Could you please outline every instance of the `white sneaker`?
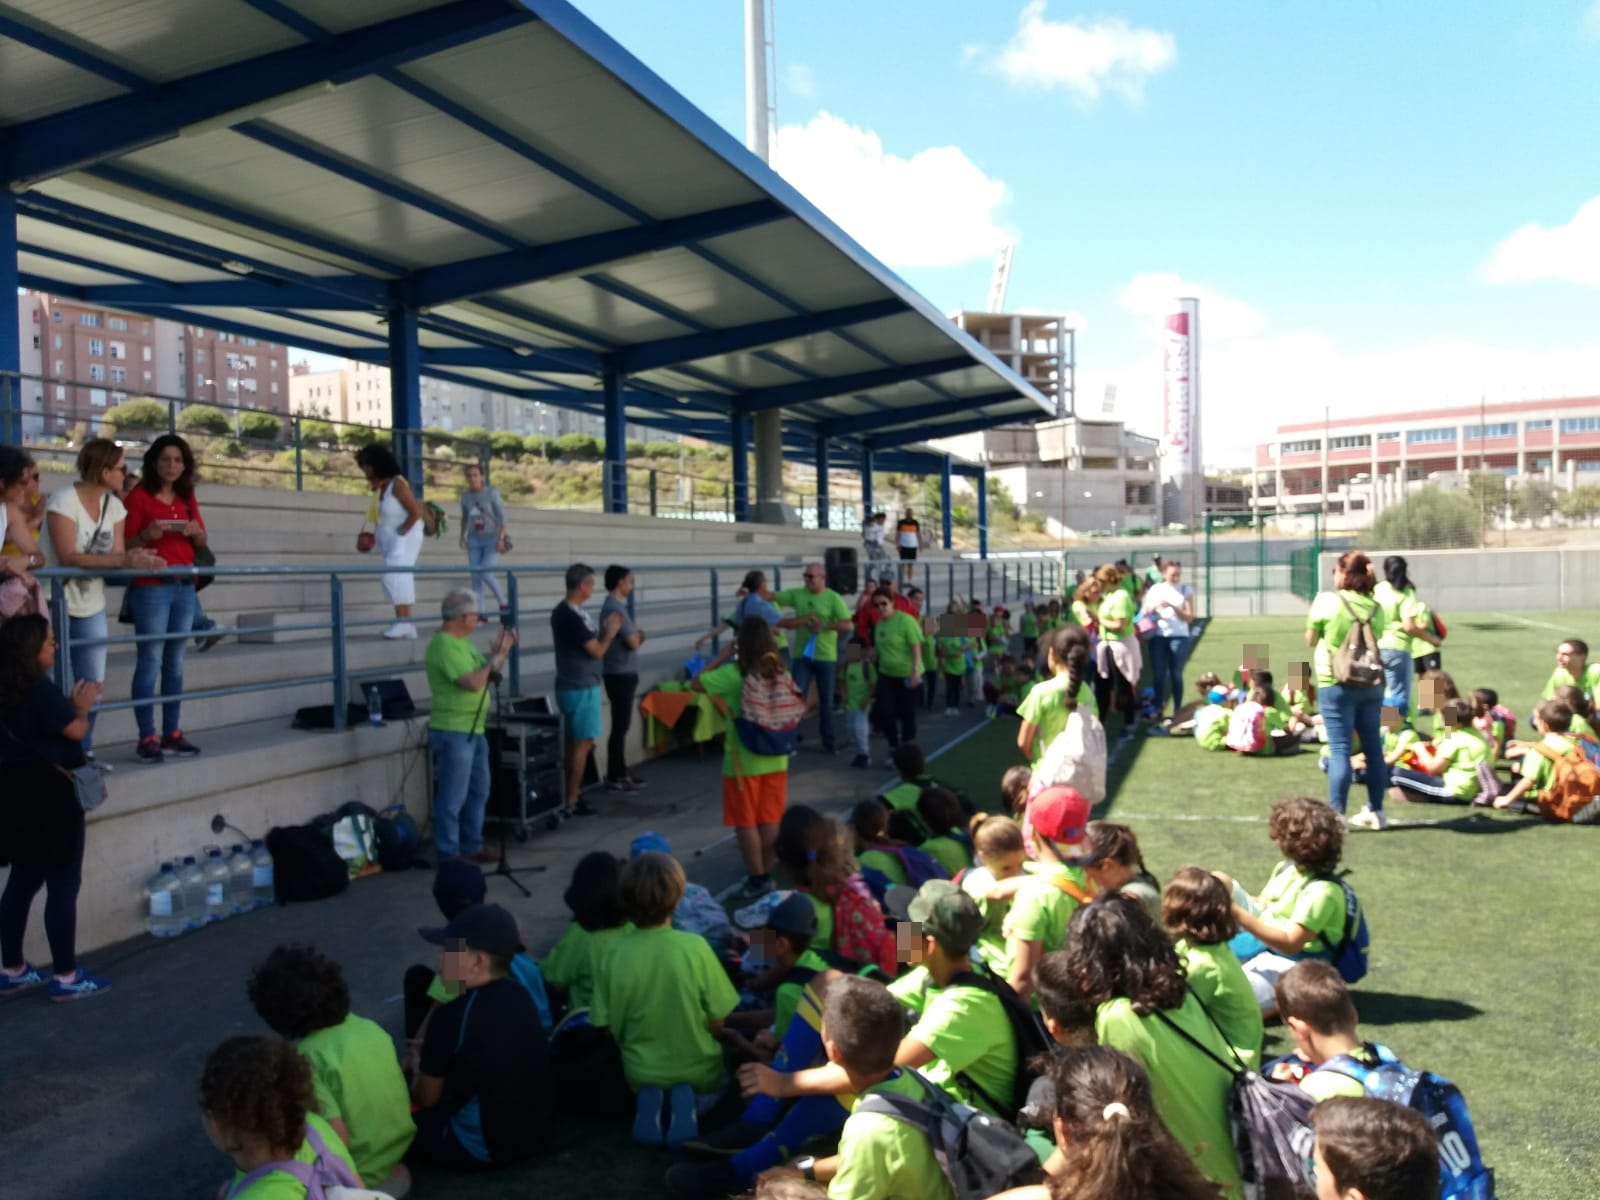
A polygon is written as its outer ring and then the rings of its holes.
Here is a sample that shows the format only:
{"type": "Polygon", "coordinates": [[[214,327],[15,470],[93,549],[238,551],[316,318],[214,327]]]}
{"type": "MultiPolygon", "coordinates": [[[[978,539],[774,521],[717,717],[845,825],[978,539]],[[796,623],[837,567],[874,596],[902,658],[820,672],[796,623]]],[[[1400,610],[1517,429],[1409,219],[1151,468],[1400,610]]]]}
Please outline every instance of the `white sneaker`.
{"type": "Polygon", "coordinates": [[[1358,813],[1349,818],[1348,824],[1375,831],[1382,831],[1388,828],[1388,820],[1386,814],[1374,811],[1369,807],[1363,807],[1358,813]]]}
{"type": "Polygon", "coordinates": [[[418,635],[414,623],[397,621],[385,630],[383,634],[384,638],[394,640],[415,640],[418,635]]]}

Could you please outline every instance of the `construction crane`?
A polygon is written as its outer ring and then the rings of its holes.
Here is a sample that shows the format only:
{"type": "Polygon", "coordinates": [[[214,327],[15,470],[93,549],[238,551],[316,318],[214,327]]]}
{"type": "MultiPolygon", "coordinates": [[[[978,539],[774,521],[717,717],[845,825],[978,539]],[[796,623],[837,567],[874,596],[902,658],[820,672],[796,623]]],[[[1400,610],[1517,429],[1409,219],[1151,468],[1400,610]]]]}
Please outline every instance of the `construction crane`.
{"type": "Polygon", "coordinates": [[[1004,311],[1011,267],[1016,241],[1010,240],[1001,245],[997,251],[992,272],[988,296],[988,311],[997,313],[1004,311]]]}

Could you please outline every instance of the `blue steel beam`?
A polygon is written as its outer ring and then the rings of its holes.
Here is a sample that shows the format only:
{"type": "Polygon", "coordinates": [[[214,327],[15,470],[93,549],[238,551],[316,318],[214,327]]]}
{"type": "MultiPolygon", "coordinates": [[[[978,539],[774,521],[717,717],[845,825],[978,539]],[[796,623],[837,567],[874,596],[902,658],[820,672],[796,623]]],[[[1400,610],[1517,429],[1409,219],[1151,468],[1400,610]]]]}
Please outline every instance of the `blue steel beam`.
{"type": "Polygon", "coordinates": [[[693,238],[717,236],[786,219],[790,215],[775,202],[763,200],[661,221],[647,226],[628,227],[536,247],[529,247],[420,271],[406,284],[408,301],[423,306],[435,306],[593,268],[685,243],[693,238]]]}
{"type": "Polygon", "coordinates": [[[116,97],[14,126],[0,147],[0,181],[8,185],[30,184],[170,139],[185,128],[226,117],[229,113],[260,106],[317,84],[349,82],[514,28],[536,18],[530,11],[502,0],[457,0],[349,31],[325,42],[310,42],[195,74],[127,96],[116,97]]]}
{"type": "Polygon", "coordinates": [[[76,44],[55,36],[0,11],[0,36],[17,42],[131,91],[138,92],[150,87],[149,82],[132,71],[97,56],[76,44]]]}
{"type": "Polygon", "coordinates": [[[883,300],[676,337],[628,346],[617,353],[616,358],[622,370],[632,374],[704,358],[752,349],[797,337],[835,330],[843,326],[880,319],[906,310],[898,300],[883,300]]]}
{"type": "Polygon", "coordinates": [[[902,425],[921,425],[924,432],[928,420],[970,412],[977,413],[989,404],[1017,400],[1015,390],[1005,390],[971,397],[955,398],[941,403],[913,408],[890,409],[879,412],[843,417],[819,422],[819,426],[833,436],[848,436],[872,433],[902,425]]]}
{"type": "Polygon", "coordinates": [[[161,277],[121,267],[112,267],[97,259],[31,243],[19,243],[18,253],[29,254],[65,264],[84,268],[105,274],[111,274],[123,279],[168,287],[170,281],[161,277]]]}
{"type": "Polygon", "coordinates": [[[0,441],[12,445],[22,445],[22,398],[20,380],[6,377],[5,372],[19,373],[21,369],[20,304],[19,288],[21,284],[17,262],[17,202],[15,196],[0,189],[0,407],[5,418],[0,424],[0,441]]]}
{"type": "Polygon", "coordinates": [[[412,310],[397,307],[388,313],[388,339],[391,382],[391,428],[395,431],[398,454],[403,473],[420,489],[422,478],[422,418],[417,314],[412,310]]]}
{"type": "MultiPolygon", "coordinates": [[[[266,279],[240,278],[182,283],[139,283],[88,285],[83,288],[83,299],[110,308],[138,309],[147,305],[187,305],[199,307],[248,308],[267,310],[311,309],[380,312],[385,309],[385,289],[379,281],[360,280],[361,284],[370,285],[371,299],[365,302],[346,296],[335,296],[318,289],[266,279]]],[[[345,286],[360,278],[350,277],[345,286]]]]}
{"type": "Polygon", "coordinates": [[[883,368],[842,376],[808,380],[745,392],[736,401],[743,411],[754,413],[891,385],[966,368],[973,365],[969,358],[963,356],[930,360],[926,362],[883,368]]]}

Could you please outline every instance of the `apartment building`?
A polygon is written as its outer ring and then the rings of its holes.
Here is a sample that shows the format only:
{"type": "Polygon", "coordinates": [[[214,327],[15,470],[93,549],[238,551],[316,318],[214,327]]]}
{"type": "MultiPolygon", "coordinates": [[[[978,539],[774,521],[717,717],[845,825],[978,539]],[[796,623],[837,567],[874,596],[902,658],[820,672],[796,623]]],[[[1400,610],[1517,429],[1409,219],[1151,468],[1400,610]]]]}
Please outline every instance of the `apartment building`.
{"type": "Polygon", "coordinates": [[[1596,397],[1505,402],[1284,425],[1268,440],[1257,445],[1251,489],[1254,506],[1279,511],[1371,512],[1398,501],[1409,490],[1435,480],[1481,470],[1500,472],[1511,477],[1540,477],[1566,488],[1599,477],[1600,453],[1600,398],[1596,397]]]}
{"type": "Polygon", "coordinates": [[[204,403],[265,410],[281,414],[289,411],[287,347],[272,342],[187,325],[179,326],[180,344],[176,365],[182,373],[181,396],[204,403]]]}

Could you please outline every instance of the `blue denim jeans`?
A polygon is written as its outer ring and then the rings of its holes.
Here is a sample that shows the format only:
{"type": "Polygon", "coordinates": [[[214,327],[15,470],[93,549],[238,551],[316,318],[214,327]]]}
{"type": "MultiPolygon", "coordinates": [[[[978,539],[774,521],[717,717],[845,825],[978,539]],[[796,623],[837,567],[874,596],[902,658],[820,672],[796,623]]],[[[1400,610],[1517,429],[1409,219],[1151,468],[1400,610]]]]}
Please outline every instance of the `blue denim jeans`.
{"type": "Polygon", "coordinates": [[[1170,696],[1174,710],[1183,706],[1183,665],[1187,658],[1189,638],[1156,636],[1146,640],[1145,645],[1149,648],[1157,712],[1164,712],[1170,696]]]}
{"type": "MultiPolygon", "coordinates": [[[[136,701],[153,699],[159,677],[161,696],[170,697],[162,705],[162,736],[169,736],[179,731],[184,659],[195,613],[196,595],[192,582],[163,582],[148,586],[130,585],[129,596],[136,635],[181,634],[166,641],[141,642],[137,646],[131,698],[136,701]]],[[[155,735],[153,705],[146,704],[135,709],[139,735],[142,740],[155,735]]]]}
{"type": "Polygon", "coordinates": [[[433,821],[435,845],[440,860],[461,855],[470,855],[481,848],[483,823],[490,787],[488,742],[484,735],[429,729],[429,743],[434,765],[435,789],[433,821]]]}
{"type": "Polygon", "coordinates": [[[469,535],[466,542],[468,562],[472,570],[471,585],[476,594],[480,611],[484,610],[484,591],[486,586],[494,594],[498,607],[505,607],[507,603],[506,597],[493,570],[497,562],[498,534],[483,536],[469,535]]]}
{"type": "MultiPolygon", "coordinates": [[[[798,689],[805,695],[814,679],[818,689],[820,737],[824,748],[829,751],[836,749],[836,738],[833,716],[833,703],[837,678],[837,663],[816,661],[797,654],[792,663],[791,674],[798,689]]],[[[806,636],[805,631],[797,631],[806,636]]]]}
{"type": "MultiPolygon", "coordinates": [[[[108,621],[106,609],[85,617],[68,617],[70,643],[69,652],[72,682],[87,681],[104,683],[108,649],[106,645],[84,646],[79,644],[84,641],[104,640],[108,635],[108,621]]],[[[91,750],[93,733],[97,714],[92,710],[88,717],[88,730],[82,740],[83,749],[86,753],[91,750]]]]}
{"type": "Polygon", "coordinates": [[[1357,744],[1366,758],[1365,781],[1369,807],[1375,812],[1381,812],[1388,781],[1388,769],[1383,760],[1381,713],[1384,702],[1383,688],[1376,686],[1351,686],[1335,684],[1318,687],[1319,709],[1323,718],[1329,748],[1328,787],[1329,804],[1336,812],[1345,813],[1352,778],[1351,755],[1357,744]]]}
{"type": "Polygon", "coordinates": [[[1397,707],[1403,715],[1409,715],[1410,697],[1414,673],[1413,661],[1409,650],[1399,649],[1379,649],[1385,678],[1383,705],[1397,707]]]}

